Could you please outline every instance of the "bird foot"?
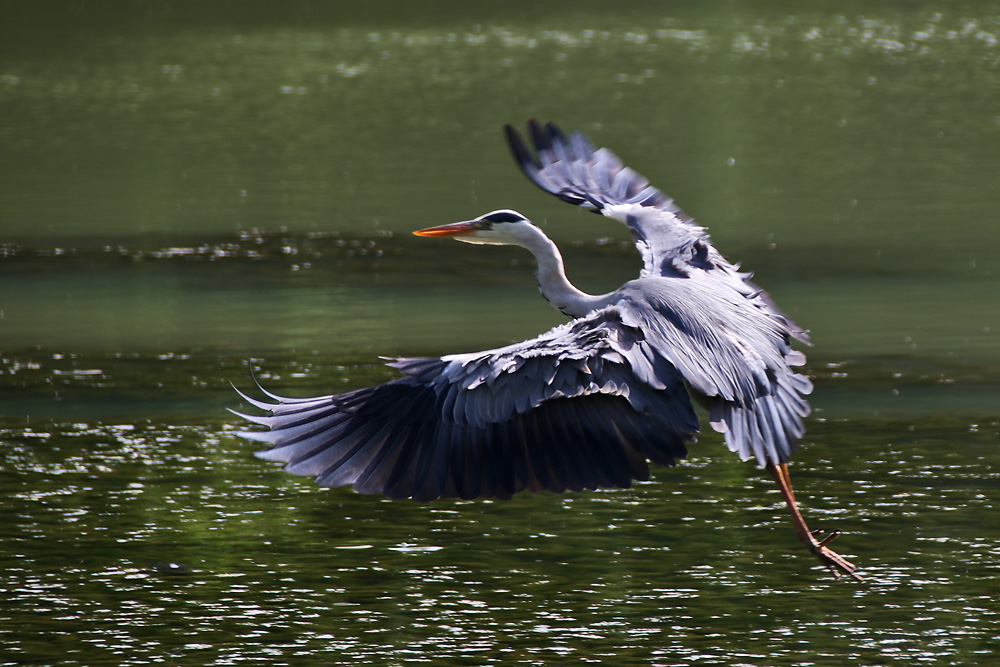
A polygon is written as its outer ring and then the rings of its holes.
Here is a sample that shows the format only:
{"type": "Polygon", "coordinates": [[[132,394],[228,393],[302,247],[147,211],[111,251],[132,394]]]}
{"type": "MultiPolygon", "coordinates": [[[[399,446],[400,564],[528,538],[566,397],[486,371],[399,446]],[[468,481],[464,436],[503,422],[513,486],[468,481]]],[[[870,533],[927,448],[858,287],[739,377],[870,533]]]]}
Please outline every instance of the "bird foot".
{"type": "Polygon", "coordinates": [[[821,539],[817,539],[825,532],[820,529],[811,531],[806,543],[809,549],[833,574],[837,579],[843,574],[849,575],[856,581],[863,581],[862,577],[855,572],[855,566],[840,555],[827,546],[841,534],[838,529],[821,539]]]}

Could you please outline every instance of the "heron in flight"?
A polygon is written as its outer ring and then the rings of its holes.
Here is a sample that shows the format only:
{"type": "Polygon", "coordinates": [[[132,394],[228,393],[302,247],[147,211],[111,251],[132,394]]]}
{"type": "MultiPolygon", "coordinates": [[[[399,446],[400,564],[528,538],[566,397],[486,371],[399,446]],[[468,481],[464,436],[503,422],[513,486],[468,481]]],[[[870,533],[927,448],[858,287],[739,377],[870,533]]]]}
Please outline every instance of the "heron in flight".
{"type": "Polygon", "coordinates": [[[854,566],[828,546],[840,532],[810,531],[796,505],[786,464],[803,433],[811,382],[795,370],[806,358],[789,344],[792,338],[808,344],[808,337],[760,288],[716,250],[706,233],[669,198],[605,148],[596,149],[582,133],[566,135],[553,125],[528,121],[532,150],[509,124],[505,135],[518,165],[533,183],[561,199],[625,224],[644,261],[639,277],[606,294],[589,295],[569,283],[558,247],[523,215],[511,210],[497,210],[470,220],[414,231],[424,237],[449,237],[472,244],[522,246],[535,255],[538,287],[544,299],[572,320],[535,338],[496,349],[431,358],[399,358],[388,360],[403,376],[385,384],[336,395],[305,398],[282,397],[263,390],[270,402],[239,395],[268,416],[238,415],[269,430],[242,431],[239,435],[269,445],[256,456],[284,464],[289,473],[313,477],[322,486],[351,485],[356,491],[426,501],[438,498],[507,498],[523,490],[554,492],[624,486],[649,477],[649,461],[667,467],[684,457],[700,426],[691,398],[706,407],[712,428],[722,433],[727,447],[743,460],[753,459],[773,475],[789,508],[799,540],[833,572],[859,579],[854,566]]]}

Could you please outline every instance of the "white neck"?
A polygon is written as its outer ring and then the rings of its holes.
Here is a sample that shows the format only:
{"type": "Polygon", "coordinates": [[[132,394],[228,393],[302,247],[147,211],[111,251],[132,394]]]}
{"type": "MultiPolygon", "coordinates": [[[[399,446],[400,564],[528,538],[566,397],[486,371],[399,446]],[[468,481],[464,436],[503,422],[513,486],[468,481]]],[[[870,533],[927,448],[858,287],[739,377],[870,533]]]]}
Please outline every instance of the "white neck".
{"type": "Polygon", "coordinates": [[[562,257],[556,245],[538,227],[528,224],[519,229],[518,243],[530,251],[535,257],[537,264],[536,277],[540,293],[553,306],[565,314],[574,317],[580,317],[611,303],[611,294],[595,296],[581,291],[571,284],[566,276],[562,257]]]}

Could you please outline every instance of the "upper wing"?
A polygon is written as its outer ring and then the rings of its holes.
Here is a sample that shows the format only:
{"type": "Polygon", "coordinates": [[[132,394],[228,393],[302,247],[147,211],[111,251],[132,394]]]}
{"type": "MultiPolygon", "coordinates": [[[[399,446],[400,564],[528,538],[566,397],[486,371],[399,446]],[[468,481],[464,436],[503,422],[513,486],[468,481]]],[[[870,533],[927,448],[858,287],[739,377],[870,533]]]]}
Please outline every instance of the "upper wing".
{"type": "Polygon", "coordinates": [[[648,479],[647,459],[666,466],[686,455],[685,444],[699,428],[681,373],[652,349],[640,330],[627,326],[614,306],[553,329],[534,339],[495,350],[433,359],[400,359],[390,363],[406,376],[383,385],[339,395],[294,399],[268,394],[275,404],[242,397],[271,416],[238,415],[270,430],[242,432],[243,436],[271,445],[257,455],[268,460],[285,462],[290,473],[313,476],[324,486],[352,485],[357,491],[426,500],[438,497],[506,497],[525,489],[558,491],[606,486],[628,487],[632,479],[648,479]]]}
{"type": "Polygon", "coordinates": [[[703,261],[694,245],[700,240],[707,240],[704,230],[680,209],[672,199],[650,184],[645,177],[624,165],[616,155],[606,148],[596,149],[586,136],[576,131],[567,137],[552,122],[542,126],[533,119],[528,121],[528,130],[535,148],[534,155],[511,125],[504,126],[508,143],[517,162],[527,177],[538,186],[565,201],[620,220],[628,226],[644,261],[644,275],[662,275],[666,272],[675,272],[674,264],[684,261],[693,262],[703,261]],[[632,216],[625,215],[626,211],[634,212],[632,216]]]}
{"type": "Polygon", "coordinates": [[[507,139],[516,161],[527,177],[542,189],[568,202],[615,219],[627,225],[644,262],[642,276],[682,276],[715,281],[737,291],[752,303],[787,326],[797,339],[808,343],[808,335],[776,306],[766,293],[750,281],[751,274],[743,272],[719,253],[711,243],[708,234],[677,206],[672,199],[653,186],[640,174],[625,166],[617,156],[606,148],[596,149],[583,133],[575,132],[568,136],[552,123],[543,126],[532,119],[527,123],[534,149],[533,154],[516,130],[509,125],[505,126],[507,139]]]}

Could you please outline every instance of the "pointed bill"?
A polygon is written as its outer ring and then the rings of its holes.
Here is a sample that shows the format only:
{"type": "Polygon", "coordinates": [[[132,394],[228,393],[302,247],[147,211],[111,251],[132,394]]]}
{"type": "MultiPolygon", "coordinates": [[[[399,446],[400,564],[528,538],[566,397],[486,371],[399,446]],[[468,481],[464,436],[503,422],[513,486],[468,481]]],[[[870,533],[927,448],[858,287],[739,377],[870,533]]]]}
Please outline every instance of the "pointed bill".
{"type": "Polygon", "coordinates": [[[472,233],[479,229],[477,223],[473,221],[460,222],[437,226],[414,231],[413,234],[419,236],[432,237],[459,236],[472,233]]]}

